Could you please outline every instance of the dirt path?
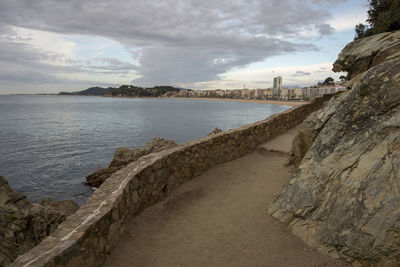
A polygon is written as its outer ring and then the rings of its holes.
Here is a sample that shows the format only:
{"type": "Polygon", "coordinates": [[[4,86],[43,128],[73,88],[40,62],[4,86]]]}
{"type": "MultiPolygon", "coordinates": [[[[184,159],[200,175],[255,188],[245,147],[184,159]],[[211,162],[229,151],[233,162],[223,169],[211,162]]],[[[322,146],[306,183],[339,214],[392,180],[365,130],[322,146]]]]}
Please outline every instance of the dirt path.
{"type": "Polygon", "coordinates": [[[236,160],[216,166],[185,184],[176,190],[165,200],[147,209],[139,216],[133,219],[128,223],[127,232],[112,253],[105,265],[110,266],[344,266],[343,262],[330,259],[313,250],[300,240],[291,234],[287,227],[276,220],[265,211],[274,196],[289,177],[287,170],[282,167],[287,157],[282,153],[263,153],[255,152],[236,160]]]}

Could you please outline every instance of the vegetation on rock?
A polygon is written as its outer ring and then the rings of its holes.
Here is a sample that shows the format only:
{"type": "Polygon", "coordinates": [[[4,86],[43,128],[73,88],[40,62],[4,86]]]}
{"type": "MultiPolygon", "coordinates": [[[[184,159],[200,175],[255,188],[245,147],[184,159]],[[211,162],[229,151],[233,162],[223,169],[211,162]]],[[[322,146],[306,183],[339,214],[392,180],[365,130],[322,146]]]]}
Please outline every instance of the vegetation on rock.
{"type": "Polygon", "coordinates": [[[370,36],[384,32],[388,32],[398,30],[400,29],[400,0],[370,0],[369,3],[370,6],[368,12],[367,25],[361,23],[355,26],[355,30],[356,34],[354,40],[370,36]]]}
{"type": "Polygon", "coordinates": [[[117,96],[138,97],[158,97],[163,95],[168,92],[178,92],[179,90],[180,89],[174,87],[168,86],[157,86],[150,88],[146,88],[138,87],[130,85],[122,85],[118,88],[113,88],[108,91],[105,95],[106,96],[117,96]]]}
{"type": "Polygon", "coordinates": [[[99,87],[92,87],[82,91],[72,92],[60,92],[59,95],[73,95],[96,96],[112,96],[117,97],[115,96],[124,97],[159,97],[169,93],[176,93],[181,89],[170,86],[156,86],[149,88],[144,88],[131,85],[122,85],[118,88],[112,87],[105,88],[99,87]]]}
{"type": "Polygon", "coordinates": [[[60,92],[59,95],[76,95],[93,96],[102,96],[106,94],[111,88],[112,87],[107,88],[97,87],[93,87],[86,89],[86,90],[74,92],[60,92]]]}
{"type": "Polygon", "coordinates": [[[333,85],[334,83],[334,79],[331,77],[327,77],[322,84],[325,85],[333,85]]]}

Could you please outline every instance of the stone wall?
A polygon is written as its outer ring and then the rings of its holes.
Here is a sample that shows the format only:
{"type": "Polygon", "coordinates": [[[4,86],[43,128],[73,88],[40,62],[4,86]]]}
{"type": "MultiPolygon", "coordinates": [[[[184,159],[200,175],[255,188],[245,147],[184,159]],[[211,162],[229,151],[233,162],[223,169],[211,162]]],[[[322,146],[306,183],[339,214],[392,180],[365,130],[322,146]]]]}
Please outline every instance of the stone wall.
{"type": "Polygon", "coordinates": [[[124,232],[124,224],[127,219],[137,215],[146,208],[165,198],[174,188],[209,169],[214,165],[235,159],[255,150],[258,145],[274,137],[299,124],[312,112],[321,108],[324,102],[333,95],[326,95],[316,98],[313,102],[294,107],[281,113],[273,115],[263,120],[250,125],[222,132],[166,150],[145,156],[118,171],[102,184],[76,213],[68,217],[66,221],[60,225],[56,231],[27,253],[19,257],[11,266],[96,266],[102,264],[118,239],[118,235],[124,232]]]}

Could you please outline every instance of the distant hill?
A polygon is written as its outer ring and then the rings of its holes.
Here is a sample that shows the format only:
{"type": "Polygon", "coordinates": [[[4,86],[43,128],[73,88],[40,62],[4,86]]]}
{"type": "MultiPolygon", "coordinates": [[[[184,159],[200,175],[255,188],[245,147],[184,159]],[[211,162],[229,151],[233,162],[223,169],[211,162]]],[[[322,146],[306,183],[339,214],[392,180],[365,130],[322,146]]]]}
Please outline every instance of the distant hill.
{"type": "Polygon", "coordinates": [[[104,96],[108,91],[112,89],[112,87],[107,88],[97,87],[93,87],[86,89],[86,90],[74,92],[61,92],[57,95],[77,95],[94,96],[104,96]]]}
{"type": "Polygon", "coordinates": [[[92,87],[82,91],[72,92],[61,92],[57,95],[71,95],[94,96],[116,96],[137,97],[157,97],[162,96],[166,94],[174,94],[179,92],[182,89],[170,86],[156,86],[149,88],[144,88],[131,85],[122,85],[118,88],[111,87],[107,88],[97,87],[92,87]]]}
{"type": "Polygon", "coordinates": [[[181,89],[170,86],[157,86],[149,88],[135,87],[137,86],[127,85],[122,85],[118,88],[113,88],[106,93],[105,96],[117,96],[138,97],[157,97],[162,96],[168,93],[178,93],[181,89]]]}

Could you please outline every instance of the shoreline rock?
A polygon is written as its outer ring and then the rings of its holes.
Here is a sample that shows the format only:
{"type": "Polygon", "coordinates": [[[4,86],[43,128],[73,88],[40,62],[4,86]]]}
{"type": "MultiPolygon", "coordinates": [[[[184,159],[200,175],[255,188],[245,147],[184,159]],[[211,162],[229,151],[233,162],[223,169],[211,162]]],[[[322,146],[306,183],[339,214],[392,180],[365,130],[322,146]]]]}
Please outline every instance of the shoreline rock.
{"type": "Polygon", "coordinates": [[[31,204],[27,199],[25,195],[10,188],[7,181],[4,177],[0,176],[0,266],[6,266],[12,263],[19,255],[23,254],[41,242],[46,237],[52,233],[66,218],[78,209],[78,205],[71,201],[64,201],[56,202],[49,199],[42,200],[43,205],[36,203],[31,204]]]}
{"type": "Polygon", "coordinates": [[[207,134],[207,136],[213,135],[219,133],[223,131],[224,130],[218,129],[220,128],[215,128],[214,130],[207,134]]]}
{"type": "Polygon", "coordinates": [[[151,142],[147,143],[145,147],[141,147],[131,150],[126,147],[119,147],[114,154],[114,156],[108,168],[104,168],[97,171],[87,176],[87,180],[86,184],[94,187],[98,187],[107,179],[114,173],[123,167],[130,163],[135,161],[141,157],[147,155],[151,153],[157,152],[171,148],[172,148],[178,145],[174,140],[168,140],[161,138],[155,137],[151,142]]]}

